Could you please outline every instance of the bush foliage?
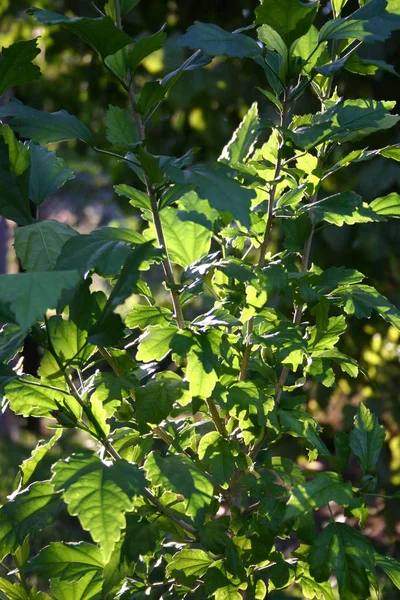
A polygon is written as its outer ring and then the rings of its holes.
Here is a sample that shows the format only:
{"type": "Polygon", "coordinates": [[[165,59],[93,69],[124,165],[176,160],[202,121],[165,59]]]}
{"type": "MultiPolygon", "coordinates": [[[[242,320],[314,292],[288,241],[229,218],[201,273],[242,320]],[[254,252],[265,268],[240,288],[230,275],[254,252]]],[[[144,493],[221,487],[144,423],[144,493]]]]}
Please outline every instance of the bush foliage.
{"type": "MultiPolygon", "coordinates": [[[[393,128],[400,118],[391,112],[396,102],[340,97],[335,82],[343,70],[368,75],[382,69],[393,73],[392,65],[358,55],[360,45],[385,41],[400,24],[398,0],[361,0],[357,11],[342,17],[347,0],[332,0],[332,12],[318,30],[314,23],[323,11],[319,1],[263,0],[255,11],[254,25],[230,32],[214,24],[196,22],[177,40],[170,42],[164,29],[133,40],[123,29],[124,18],[139,0],[107,0],[102,17],[71,17],[34,7],[28,11],[40,24],[65,28],[89,45],[126,95],[126,105],[107,107],[105,138],[64,109],[45,113],[12,98],[0,108],[0,214],[16,223],[14,245],[23,273],[0,276],[0,318],[3,325],[0,348],[0,382],[5,405],[18,415],[49,418],[54,435],[22,463],[16,489],[0,510],[0,559],[13,560],[15,569],[0,581],[0,590],[6,599],[77,600],[128,598],[264,599],[294,585],[307,598],[365,600],[380,589],[382,570],[400,590],[400,563],[377,552],[363,531],[369,512],[368,498],[376,492],[376,464],[386,435],[377,418],[361,402],[351,432],[337,431],[332,448],[307,406],[304,391],[312,380],[330,389],[342,372],[351,377],[365,376],[356,359],[338,348],[350,320],[369,318],[373,312],[400,331],[400,311],[355,269],[339,265],[324,270],[311,261],[313,240],[324,227],[380,222],[400,216],[400,195],[393,192],[367,203],[347,186],[330,196],[323,187],[331,176],[353,164],[380,158],[399,161],[399,145],[371,149],[356,143],[371,134],[393,128]],[[214,165],[199,162],[193,149],[178,157],[151,153],[146,133],[167,95],[193,70],[204,69],[218,56],[251,62],[258,70],[260,84],[253,97],[263,93],[274,108],[274,118],[264,118],[254,101],[214,165]],[[57,220],[40,220],[40,205],[74,175],[70,168],[48,145],[74,140],[127,165],[136,188],[122,181],[114,191],[143,216],[142,231],[110,226],[83,235],[57,220]],[[187,60],[160,80],[146,78],[139,87],[134,75],[148,56],[171,43],[188,50],[187,60]],[[79,430],[85,442],[80,450],[54,463],[50,480],[36,480],[37,465],[69,429],[79,430]],[[37,532],[55,523],[64,509],[81,524],[83,540],[59,539],[33,553],[37,532]],[[27,335],[43,349],[38,376],[24,374],[17,359],[27,335]],[[284,438],[297,438],[309,454],[307,468],[276,450],[284,438]],[[310,89],[319,103],[316,112],[296,114],[296,102],[310,89]],[[154,293],[151,272],[162,278],[167,297],[154,293]],[[283,233],[279,252],[271,253],[271,235],[277,229],[283,233]],[[347,470],[351,456],[359,462],[355,475],[347,470]],[[342,145],[347,150],[337,162],[333,150],[342,145]],[[323,471],[311,468],[318,457],[323,471]]],[[[0,93],[39,78],[37,39],[4,47],[0,64],[0,93]]]]}

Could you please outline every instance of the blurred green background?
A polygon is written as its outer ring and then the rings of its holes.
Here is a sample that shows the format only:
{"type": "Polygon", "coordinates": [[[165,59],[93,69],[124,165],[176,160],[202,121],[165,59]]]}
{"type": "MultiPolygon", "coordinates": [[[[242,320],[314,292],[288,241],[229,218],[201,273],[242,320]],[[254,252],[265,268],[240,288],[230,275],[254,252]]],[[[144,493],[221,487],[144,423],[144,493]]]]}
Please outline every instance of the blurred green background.
{"type": "MultiPolygon", "coordinates": [[[[250,60],[228,60],[223,57],[215,59],[207,68],[186,73],[172,90],[164,104],[154,116],[147,132],[149,148],[157,154],[181,155],[193,147],[198,149],[196,159],[203,161],[215,160],[252,103],[257,100],[262,118],[276,118],[275,110],[255,86],[267,87],[262,71],[250,60]]],[[[104,147],[105,113],[109,104],[126,105],[125,94],[83,42],[58,26],[46,29],[24,13],[30,2],[0,0],[0,33],[2,47],[17,41],[38,36],[41,52],[37,60],[43,75],[41,79],[17,89],[16,96],[31,107],[52,111],[64,108],[90,126],[95,134],[97,146],[104,147]]],[[[310,410],[324,428],[327,444],[332,443],[334,431],[349,428],[359,402],[364,401],[379,417],[386,427],[386,443],[377,470],[379,491],[390,495],[400,485],[400,340],[398,332],[377,319],[352,321],[341,348],[359,360],[370,377],[351,380],[343,377],[335,389],[313,385],[307,388],[310,410]]],[[[127,202],[115,195],[112,186],[119,183],[137,184],[133,173],[115,159],[96,154],[83,144],[72,142],[54,147],[76,172],[76,179],[67,183],[58,195],[46,204],[41,218],[57,218],[83,231],[114,221],[140,229],[141,223],[127,202]]],[[[250,24],[258,0],[143,0],[126,18],[125,31],[134,37],[154,33],[166,22],[170,42],[165,49],[150,56],[138,72],[136,83],[140,86],[149,78],[158,79],[181,64],[186,56],[184,49],[174,46],[172,42],[196,20],[215,23],[229,31],[250,24]]],[[[400,307],[400,228],[397,220],[387,223],[324,228],[315,237],[311,260],[323,268],[335,265],[357,268],[367,276],[368,282],[400,307]]],[[[378,158],[371,162],[361,163],[343,170],[326,180],[324,192],[332,193],[349,189],[357,191],[366,202],[393,191],[400,192],[400,163],[378,158]]],[[[20,460],[28,456],[38,437],[47,435],[44,426],[32,433],[22,419],[4,427],[0,444],[0,502],[10,493],[20,460]]],[[[400,558],[400,501],[374,500],[372,513],[365,532],[382,552],[400,558]]],[[[380,70],[375,76],[364,77],[345,71],[337,80],[338,94],[346,98],[367,98],[394,100],[399,98],[400,78],[380,70]]],[[[385,43],[363,48],[361,54],[391,63],[400,72],[400,33],[385,43]]],[[[36,6],[72,15],[97,16],[94,3],[70,0],[36,1],[36,6]]],[[[400,142],[400,130],[396,128],[367,138],[372,149],[400,142]]],[[[315,98],[307,92],[296,105],[296,112],[302,114],[319,108],[315,98]]],[[[301,462],[304,451],[293,442],[281,448],[282,453],[299,456],[301,462]]],[[[338,146],[331,157],[334,162],[347,152],[346,146],[338,146]]],[[[356,0],[348,0],[345,15],[358,7],[356,0]]],[[[282,233],[277,228],[274,232],[275,249],[279,248],[282,233]]],[[[398,598],[389,582],[384,598],[398,598]]],[[[42,468],[44,478],[51,461],[58,455],[53,454],[42,468]]],[[[322,2],[325,13],[329,14],[330,2],[322,2]]],[[[15,269],[10,249],[9,269],[15,269]]],[[[67,437],[63,444],[78,443],[67,437]]]]}

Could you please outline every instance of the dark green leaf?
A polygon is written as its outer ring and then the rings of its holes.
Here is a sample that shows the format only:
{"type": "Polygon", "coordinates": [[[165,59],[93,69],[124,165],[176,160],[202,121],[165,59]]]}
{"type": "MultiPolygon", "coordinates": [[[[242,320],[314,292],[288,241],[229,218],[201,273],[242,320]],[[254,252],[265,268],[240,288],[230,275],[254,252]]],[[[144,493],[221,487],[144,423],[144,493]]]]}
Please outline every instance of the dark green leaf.
{"type": "Polygon", "coordinates": [[[0,329],[0,362],[7,363],[22,349],[25,335],[20,329],[20,328],[13,324],[7,324],[0,329]]]}
{"type": "Polygon", "coordinates": [[[164,99],[166,92],[164,88],[160,83],[153,81],[147,81],[143,87],[137,102],[137,109],[141,114],[145,116],[152,111],[155,106],[164,99]]]}
{"type": "Polygon", "coordinates": [[[239,182],[233,179],[229,176],[230,172],[227,168],[221,169],[210,169],[200,166],[182,171],[175,168],[168,170],[168,173],[175,182],[188,185],[193,186],[200,198],[208,201],[211,207],[223,212],[228,212],[244,226],[250,226],[250,200],[255,197],[255,192],[240,185],[239,182]]]}
{"type": "Polygon", "coordinates": [[[333,142],[333,141],[342,142],[360,139],[377,131],[393,127],[400,118],[396,115],[392,115],[388,112],[396,105],[392,102],[380,102],[364,99],[342,101],[323,112],[312,116],[309,124],[295,128],[292,135],[296,144],[305,149],[309,149],[326,141],[333,142]]]}
{"type": "Polygon", "coordinates": [[[358,318],[370,318],[372,310],[376,311],[383,319],[395,327],[400,330],[400,310],[393,305],[382,295],[374,288],[370,286],[360,284],[356,285],[336,288],[337,294],[342,297],[345,304],[345,311],[347,314],[354,315],[358,318]]]}
{"type": "Polygon", "coordinates": [[[5,504],[0,509],[0,560],[11,553],[15,553],[18,547],[22,545],[27,535],[31,535],[36,532],[53,523],[57,517],[62,505],[61,496],[55,493],[52,485],[48,482],[39,482],[33,484],[25,490],[15,495],[5,504]]]}
{"type": "Polygon", "coordinates": [[[128,185],[124,184],[114,186],[115,191],[119,196],[123,196],[129,199],[131,204],[135,207],[142,209],[151,209],[150,202],[148,196],[145,192],[138,190],[128,185]]]}
{"type": "MultiPolygon", "coordinates": [[[[32,222],[32,219],[29,202],[29,173],[28,169],[29,164],[29,160],[24,159],[21,166],[15,165],[18,168],[13,167],[10,156],[12,151],[11,145],[8,145],[4,139],[0,136],[0,215],[6,218],[14,221],[19,225],[25,225],[32,222]]],[[[16,139],[12,138],[13,142],[16,139]]]]}
{"type": "Polygon", "coordinates": [[[69,18],[61,14],[36,8],[30,8],[27,12],[32,15],[39,22],[49,25],[55,25],[59,24],[78,36],[98,52],[102,59],[110,55],[115,53],[120,49],[132,42],[131,38],[117,28],[109,17],[90,18],[82,17],[69,18]]]}
{"type": "Polygon", "coordinates": [[[201,438],[198,449],[198,454],[199,458],[204,464],[208,466],[209,471],[217,483],[223,485],[229,482],[234,473],[235,463],[235,454],[236,454],[234,446],[225,439],[216,431],[211,431],[201,438]]]}
{"type": "Polygon", "coordinates": [[[137,128],[132,119],[132,115],[128,109],[122,109],[115,106],[109,105],[106,118],[106,137],[109,142],[113,144],[119,144],[128,147],[136,146],[140,142],[137,128]]]}
{"type": "Polygon", "coordinates": [[[37,47],[37,39],[32,39],[15,43],[7,48],[3,48],[0,60],[0,97],[7,90],[12,87],[38,79],[41,75],[39,67],[30,62],[41,52],[37,47]]]}
{"type": "Polygon", "coordinates": [[[55,152],[50,152],[47,148],[39,146],[35,144],[29,144],[31,163],[29,186],[30,200],[39,206],[42,202],[47,198],[56,192],[65,182],[74,178],[74,173],[67,165],[64,160],[56,156],[55,152]]]}
{"type": "Polygon", "coordinates": [[[273,28],[281,37],[288,47],[296,40],[308,32],[311,26],[318,9],[319,4],[319,0],[314,0],[310,2],[304,2],[300,0],[280,0],[278,3],[273,0],[262,0],[261,5],[256,10],[256,24],[266,24],[273,28]]]}
{"type": "Polygon", "coordinates": [[[370,586],[368,574],[374,572],[374,561],[372,545],[360,532],[344,523],[331,522],[321,533],[312,547],[309,558],[310,566],[310,572],[317,582],[327,581],[333,569],[338,582],[340,598],[344,600],[355,600],[366,599],[370,597],[370,586]]]}
{"type": "Polygon", "coordinates": [[[231,57],[246,58],[244,57],[256,58],[261,55],[261,49],[254,40],[240,33],[236,34],[225,31],[216,25],[197,22],[191,26],[185,34],[179,38],[176,44],[180,46],[186,46],[193,49],[200,49],[207,55],[213,56],[222,55],[226,55],[231,57]]]}
{"type": "Polygon", "coordinates": [[[332,501],[339,505],[349,505],[353,499],[352,486],[350,482],[345,483],[338,473],[330,472],[324,472],[317,475],[314,480],[297,486],[292,491],[292,495],[288,502],[285,517],[286,520],[296,518],[304,513],[310,512],[328,504],[332,501]]]}
{"type": "Polygon", "coordinates": [[[138,469],[136,465],[130,464],[123,460],[107,465],[95,455],[78,454],[72,456],[65,461],[58,461],[53,468],[54,474],[52,483],[57,491],[62,490],[63,499],[67,503],[70,514],[79,518],[83,529],[89,531],[94,541],[101,545],[105,562],[109,559],[116,542],[120,539],[121,531],[125,526],[125,513],[132,510],[134,497],[143,494],[146,483],[143,472],[138,469]]]}
{"type": "Polygon", "coordinates": [[[92,134],[88,128],[74,116],[63,110],[51,113],[45,112],[28,107],[18,100],[13,98],[5,105],[0,107],[0,119],[4,117],[12,117],[11,126],[19,133],[21,137],[30,139],[40,144],[46,144],[52,142],[57,142],[80,139],[89,143],[92,141],[92,134]]]}
{"type": "Polygon", "coordinates": [[[162,47],[166,37],[163,26],[163,28],[152,36],[144,37],[138,40],[132,45],[127,48],[124,59],[127,67],[131,72],[134,72],[143,60],[148,56],[162,47]]]}
{"type": "Polygon", "coordinates": [[[137,388],[135,392],[136,400],[135,406],[137,422],[141,433],[145,432],[157,425],[167,418],[171,412],[174,404],[182,395],[182,386],[180,380],[161,378],[157,381],[149,382],[146,386],[137,388]]]}
{"type": "Polygon", "coordinates": [[[319,434],[318,427],[316,423],[309,414],[302,410],[293,410],[289,411],[285,410],[278,413],[281,424],[285,431],[296,437],[300,437],[304,439],[307,445],[309,445],[317,450],[321,455],[329,456],[330,452],[321,439],[319,434]]]}
{"type": "Polygon", "coordinates": [[[0,275],[0,292],[1,302],[9,306],[14,316],[13,319],[15,323],[19,325],[22,330],[26,331],[39,320],[43,319],[46,310],[52,308],[56,308],[64,290],[73,289],[79,282],[79,276],[78,271],[70,271],[24,273],[20,274],[0,275]]]}
{"type": "Polygon", "coordinates": [[[143,243],[144,239],[142,235],[132,230],[114,227],[109,227],[93,231],[89,234],[81,234],[68,241],[63,247],[57,263],[57,269],[62,270],[79,267],[81,273],[85,273],[92,269],[104,276],[116,274],[130,254],[132,246],[143,243]]]}
{"type": "Polygon", "coordinates": [[[354,423],[354,427],[350,435],[350,445],[352,452],[356,455],[360,462],[361,467],[364,473],[375,467],[385,439],[385,431],[383,426],[379,424],[378,420],[362,402],[359,405],[358,412],[354,423]]]}
{"type": "Polygon", "coordinates": [[[182,455],[170,455],[163,457],[154,452],[150,454],[145,463],[145,467],[148,476],[154,486],[162,486],[165,490],[169,490],[183,495],[186,508],[186,514],[193,517],[197,526],[204,522],[205,516],[213,497],[213,486],[208,477],[196,468],[193,461],[182,455]]]}
{"type": "Polygon", "coordinates": [[[395,12],[391,12],[386,0],[370,0],[369,2],[347,17],[331,20],[322,27],[319,34],[319,41],[334,39],[357,39],[368,43],[377,42],[381,42],[388,38],[392,31],[400,28],[400,15],[395,12]]]}
{"type": "Polygon", "coordinates": [[[15,250],[18,257],[24,270],[29,272],[44,271],[50,271],[54,270],[59,256],[64,245],[69,239],[77,235],[76,231],[67,225],[58,222],[53,220],[48,220],[17,228],[15,235],[15,250]]]}

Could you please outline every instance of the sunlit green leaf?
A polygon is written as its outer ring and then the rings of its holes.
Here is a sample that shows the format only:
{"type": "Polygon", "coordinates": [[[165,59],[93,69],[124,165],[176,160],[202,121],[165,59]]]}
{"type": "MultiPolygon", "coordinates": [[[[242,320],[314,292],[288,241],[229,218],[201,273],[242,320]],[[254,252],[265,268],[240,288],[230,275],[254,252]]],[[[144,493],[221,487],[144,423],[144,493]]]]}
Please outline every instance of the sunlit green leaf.
{"type": "Polygon", "coordinates": [[[233,166],[237,163],[243,162],[252,153],[259,134],[259,126],[258,107],[257,103],[253,103],[249,110],[234,133],[230,141],[223,150],[219,160],[223,162],[227,162],[233,166]]]}
{"type": "Polygon", "coordinates": [[[31,559],[25,569],[33,572],[44,578],[56,578],[65,581],[75,581],[80,579],[85,575],[89,573],[102,571],[104,564],[102,553],[98,547],[84,542],[76,543],[52,542],[50,545],[42,549],[38,555],[31,559]]]}
{"type": "Polygon", "coordinates": [[[168,564],[166,573],[167,577],[173,577],[175,572],[182,573],[187,577],[196,579],[202,577],[209,567],[215,562],[204,550],[196,549],[182,549],[173,556],[171,562],[168,564]]]}
{"type": "Polygon", "coordinates": [[[213,486],[208,477],[197,469],[193,462],[185,456],[176,454],[163,457],[157,453],[153,452],[148,457],[145,463],[145,469],[149,478],[154,486],[162,486],[165,490],[170,490],[183,496],[187,514],[195,519],[196,524],[201,524],[204,520],[207,511],[213,497],[213,486]]]}
{"type": "Polygon", "coordinates": [[[70,514],[78,517],[83,528],[89,531],[94,541],[101,545],[105,562],[109,559],[116,542],[120,539],[121,531],[125,525],[125,512],[132,510],[134,497],[143,494],[146,482],[143,473],[136,466],[121,460],[109,465],[103,462],[95,455],[77,454],[64,461],[57,462],[53,468],[54,474],[52,483],[57,491],[62,491],[62,497],[67,504],[70,514]]]}
{"type": "Polygon", "coordinates": [[[36,532],[54,523],[61,508],[62,504],[60,495],[55,493],[52,485],[48,482],[39,482],[33,484],[25,490],[15,495],[5,504],[0,509],[0,560],[11,553],[15,553],[18,547],[22,545],[27,535],[31,535],[36,532]]]}
{"type": "Polygon", "coordinates": [[[19,489],[26,487],[35,471],[37,466],[58,441],[62,434],[62,429],[58,429],[55,433],[48,441],[40,440],[32,452],[30,457],[24,460],[19,467],[18,484],[19,489]]]}
{"type": "Polygon", "coordinates": [[[50,383],[31,376],[24,376],[10,383],[6,387],[5,394],[10,403],[10,406],[15,413],[24,416],[47,417],[53,417],[52,413],[61,407],[72,412],[76,416],[80,416],[80,407],[76,400],[65,391],[64,392],[59,389],[53,389],[50,383]]]}
{"type": "Polygon", "coordinates": [[[361,402],[359,405],[358,412],[354,423],[354,427],[350,434],[350,445],[352,452],[358,457],[363,472],[366,472],[376,466],[385,438],[385,431],[383,426],[379,424],[377,417],[371,413],[367,407],[361,402]]]}

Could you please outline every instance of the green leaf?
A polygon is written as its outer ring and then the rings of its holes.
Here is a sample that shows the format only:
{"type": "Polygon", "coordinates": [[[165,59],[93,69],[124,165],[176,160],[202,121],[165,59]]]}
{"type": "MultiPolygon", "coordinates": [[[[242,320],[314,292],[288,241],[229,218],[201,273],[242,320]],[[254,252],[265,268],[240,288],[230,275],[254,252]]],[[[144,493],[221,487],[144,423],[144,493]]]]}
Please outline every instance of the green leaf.
{"type": "Polygon", "coordinates": [[[222,485],[228,483],[233,475],[234,471],[235,463],[234,457],[235,453],[233,446],[216,431],[211,431],[201,438],[198,449],[198,455],[200,460],[204,462],[209,468],[210,473],[217,483],[222,485]]]}
{"type": "Polygon", "coordinates": [[[347,191],[338,193],[311,204],[303,206],[300,210],[302,212],[307,212],[311,214],[316,222],[323,220],[334,225],[341,227],[345,224],[350,225],[358,223],[364,223],[383,220],[385,218],[374,211],[371,206],[364,203],[359,195],[351,191],[347,191]]]}
{"type": "Polygon", "coordinates": [[[261,0],[261,6],[256,8],[256,23],[261,25],[266,24],[273,28],[282,38],[288,47],[296,40],[306,34],[311,26],[319,6],[319,0],[314,0],[307,3],[300,0],[280,0],[278,3],[273,0],[261,0]]]}
{"type": "Polygon", "coordinates": [[[40,52],[37,46],[37,39],[31,40],[18,42],[11,45],[7,48],[2,49],[0,64],[0,97],[7,90],[12,87],[38,79],[41,75],[39,67],[31,63],[40,52]]]}
{"type": "Polygon", "coordinates": [[[131,38],[117,28],[109,17],[90,18],[82,17],[69,18],[61,14],[36,8],[30,8],[27,12],[33,16],[39,22],[49,25],[55,25],[59,24],[78,36],[92,47],[100,56],[103,59],[108,56],[115,53],[120,49],[132,42],[131,38]]]}
{"type": "Polygon", "coordinates": [[[182,385],[179,379],[170,380],[166,378],[151,382],[144,386],[140,387],[135,390],[136,401],[135,404],[137,421],[140,433],[144,433],[157,425],[167,418],[171,412],[174,404],[182,395],[182,385]]]}
{"type": "Polygon", "coordinates": [[[44,578],[55,578],[65,581],[75,581],[80,579],[89,573],[97,573],[103,570],[104,564],[102,553],[98,547],[85,542],[74,543],[56,542],[52,542],[50,545],[42,549],[38,555],[31,559],[24,569],[26,571],[30,571],[44,578]]]}
{"type": "Polygon", "coordinates": [[[400,590],[400,562],[394,558],[382,556],[376,552],[374,554],[376,567],[377,566],[384,570],[395,586],[400,590]]]}
{"type": "MultiPolygon", "coordinates": [[[[123,16],[129,12],[138,4],[140,0],[120,0],[120,8],[121,16],[123,16]]],[[[115,21],[115,7],[114,9],[115,0],[108,0],[104,8],[105,14],[115,21]]]]}
{"type": "Polygon", "coordinates": [[[22,462],[19,468],[19,474],[17,477],[18,484],[17,486],[19,490],[26,487],[35,471],[37,466],[58,441],[62,434],[62,429],[58,429],[55,433],[47,442],[40,440],[32,452],[30,457],[22,462]]]}
{"type": "Polygon", "coordinates": [[[50,271],[54,270],[59,256],[64,245],[69,239],[77,235],[77,232],[69,226],[54,220],[48,220],[17,228],[15,234],[15,251],[23,269],[29,272],[46,271],[50,271]]]}
{"type": "Polygon", "coordinates": [[[33,484],[25,490],[12,496],[9,501],[0,508],[0,560],[11,553],[15,553],[18,547],[22,545],[26,537],[54,523],[61,508],[62,504],[60,495],[55,493],[52,485],[48,482],[38,482],[33,484]]]}
{"type": "Polygon", "coordinates": [[[82,527],[90,533],[94,541],[101,545],[105,563],[109,559],[116,542],[120,539],[121,531],[125,526],[125,513],[132,510],[134,497],[143,495],[146,483],[143,472],[135,465],[128,463],[122,459],[108,466],[95,455],[81,454],[73,455],[65,461],[58,461],[53,467],[54,475],[52,479],[52,483],[57,491],[62,491],[63,500],[67,503],[69,513],[73,516],[78,516],[82,527]]]}
{"type": "Polygon", "coordinates": [[[143,116],[147,116],[158,103],[162,102],[165,97],[166,91],[163,86],[159,83],[155,81],[147,81],[144,85],[142,89],[139,97],[137,103],[137,109],[143,116]]]}
{"type": "Polygon", "coordinates": [[[377,417],[371,413],[367,407],[361,402],[358,408],[358,412],[355,418],[354,427],[350,434],[350,447],[352,451],[359,460],[362,469],[364,473],[375,467],[383,445],[385,437],[385,430],[383,426],[379,424],[377,417]]]}
{"type": "MultiPolygon", "coordinates": [[[[69,318],[68,320],[60,316],[54,316],[47,320],[47,332],[51,340],[53,352],[57,355],[58,359],[54,373],[44,373],[43,363],[47,355],[46,351],[39,370],[41,376],[50,377],[55,374],[60,375],[58,363],[79,369],[83,367],[95,350],[95,347],[88,343],[87,338],[87,330],[90,326],[89,324],[87,329],[80,330],[74,321],[69,318]]],[[[53,358],[52,354],[49,355],[53,358]]]]}
{"type": "MultiPolygon", "coordinates": [[[[164,208],[160,214],[160,218],[164,233],[166,245],[171,260],[183,267],[188,266],[208,253],[210,249],[211,239],[212,232],[200,224],[190,221],[181,219],[179,211],[173,208],[164,208]]],[[[147,231],[147,237],[155,239],[155,230],[152,224],[147,231]]]]}
{"type": "Polygon", "coordinates": [[[370,0],[369,2],[347,17],[335,19],[328,22],[321,28],[319,35],[319,41],[335,39],[355,39],[369,43],[385,41],[390,35],[393,30],[400,29],[400,15],[388,10],[388,2],[385,0],[370,0]]]}
{"type": "Polygon", "coordinates": [[[23,174],[30,166],[30,151],[28,146],[21,141],[17,140],[15,135],[11,128],[7,125],[0,125],[0,135],[3,137],[4,141],[8,147],[8,156],[12,174],[17,177],[23,174]]]}
{"type": "MultiPolygon", "coordinates": [[[[29,202],[29,172],[27,169],[29,165],[29,160],[23,159],[21,169],[19,165],[14,168],[11,161],[12,151],[11,143],[16,140],[12,138],[10,145],[0,136],[0,215],[6,218],[14,221],[19,225],[25,225],[32,222],[32,219],[29,202]]],[[[15,155],[13,159],[17,160],[15,155]]],[[[18,144],[14,147],[18,148],[18,144]]]]}
{"type": "Polygon", "coordinates": [[[162,325],[160,326],[166,325],[172,320],[173,315],[170,309],[163,307],[137,304],[133,309],[125,318],[125,324],[131,329],[138,327],[141,329],[145,329],[149,326],[162,325]]]}
{"type": "Polygon", "coordinates": [[[350,72],[355,73],[362,75],[373,75],[380,69],[390,73],[398,77],[399,76],[396,71],[394,66],[389,64],[384,61],[371,59],[364,59],[354,54],[352,54],[346,62],[345,65],[346,70],[350,72]]]}
{"type": "Polygon", "coordinates": [[[131,72],[135,72],[137,68],[145,58],[162,47],[167,35],[164,31],[164,26],[158,32],[150,36],[141,38],[127,48],[124,59],[127,67],[131,72]]]}
{"type": "Polygon", "coordinates": [[[61,297],[64,290],[68,290],[73,288],[79,283],[79,275],[77,271],[70,271],[23,273],[19,274],[0,275],[0,292],[1,302],[9,306],[14,316],[13,319],[15,323],[19,325],[22,331],[26,331],[39,320],[43,319],[46,310],[52,308],[56,308],[57,304],[61,297]]]}
{"type": "Polygon", "coordinates": [[[177,183],[193,186],[199,197],[208,201],[211,207],[223,212],[228,212],[244,226],[250,226],[250,207],[251,199],[255,197],[255,191],[241,186],[238,181],[232,179],[229,175],[230,172],[227,167],[210,169],[200,166],[182,171],[175,168],[168,169],[168,173],[173,181],[177,183]]]}
{"type": "Polygon", "coordinates": [[[24,338],[25,340],[25,335],[16,325],[12,324],[5,324],[0,330],[0,362],[7,363],[14,358],[17,353],[23,348],[24,338]]]}
{"type": "Polygon", "coordinates": [[[305,513],[318,509],[332,501],[339,505],[349,505],[353,499],[352,486],[350,482],[343,482],[343,479],[337,473],[331,472],[324,472],[319,474],[311,481],[297,486],[292,490],[292,494],[287,505],[285,516],[285,520],[296,518],[305,513]]]}
{"type": "Polygon", "coordinates": [[[186,374],[186,378],[189,382],[189,390],[191,395],[206,399],[210,396],[218,379],[219,367],[218,357],[220,340],[215,338],[211,333],[202,333],[192,339],[192,345],[188,354],[186,374]]]}
{"type": "Polygon", "coordinates": [[[22,584],[16,583],[11,583],[11,581],[1,578],[0,579],[0,591],[7,595],[6,596],[7,600],[31,600],[31,595],[23,588],[22,584]]]}
{"type": "Polygon", "coordinates": [[[21,137],[30,139],[39,144],[44,144],[69,140],[80,140],[91,143],[92,139],[92,135],[89,129],[80,121],[74,116],[63,110],[56,112],[50,113],[34,109],[26,106],[17,99],[13,98],[5,105],[0,107],[0,119],[7,117],[12,117],[11,122],[11,127],[19,133],[21,137]]]}
{"type": "Polygon", "coordinates": [[[365,99],[350,100],[342,101],[323,112],[311,116],[309,124],[296,127],[292,134],[295,143],[304,149],[309,149],[326,141],[332,142],[334,141],[341,142],[357,140],[383,129],[388,129],[394,126],[399,120],[399,116],[390,114],[389,110],[396,105],[392,102],[381,102],[365,99]]]}
{"type": "Polygon", "coordinates": [[[181,495],[184,497],[185,511],[189,516],[193,517],[197,525],[203,523],[213,497],[213,486],[208,477],[197,469],[192,461],[185,456],[176,454],[163,457],[157,453],[152,452],[145,461],[145,469],[149,478],[154,486],[162,486],[165,490],[169,490],[181,495]]]}
{"type": "Polygon", "coordinates": [[[129,198],[131,205],[138,208],[143,209],[151,209],[150,203],[148,195],[144,192],[136,189],[128,185],[125,184],[115,185],[114,188],[115,192],[120,196],[124,197],[129,198]]]}
{"type": "Polygon", "coordinates": [[[309,556],[310,572],[317,582],[327,581],[333,570],[337,578],[341,600],[355,600],[366,599],[370,597],[370,586],[368,574],[374,572],[374,562],[372,545],[360,532],[344,523],[331,522],[322,532],[313,545],[309,556]]]}
{"type": "Polygon", "coordinates": [[[166,576],[169,578],[173,577],[177,574],[183,573],[185,577],[196,579],[202,577],[209,567],[214,564],[215,561],[203,550],[197,549],[185,549],[185,548],[173,555],[171,562],[168,563],[166,571],[166,576]]]}
{"type": "Polygon", "coordinates": [[[178,328],[172,325],[167,325],[169,326],[161,327],[157,326],[149,328],[139,339],[138,351],[136,357],[137,361],[149,362],[154,360],[159,361],[163,359],[167,355],[170,350],[170,342],[177,332],[178,328]]]}
{"type": "Polygon", "coordinates": [[[299,409],[297,410],[282,410],[278,412],[280,422],[284,430],[294,436],[303,438],[307,444],[316,449],[322,456],[330,456],[330,452],[321,439],[319,433],[317,424],[308,413],[299,409]]]}
{"type": "Polygon", "coordinates": [[[80,406],[73,397],[69,395],[67,391],[63,392],[52,388],[50,383],[43,381],[32,376],[24,376],[13,381],[6,386],[5,394],[10,403],[10,407],[15,414],[19,414],[25,417],[29,416],[40,417],[53,417],[52,413],[60,408],[64,408],[76,416],[80,416],[80,406]]]}
{"type": "Polygon", "coordinates": [[[373,287],[361,284],[358,285],[346,286],[337,288],[336,293],[341,296],[345,304],[345,312],[350,315],[354,315],[358,318],[370,318],[372,310],[376,311],[384,320],[388,322],[400,331],[400,311],[373,287]]]}
{"type": "Polygon", "coordinates": [[[57,262],[57,268],[61,271],[79,267],[81,274],[93,269],[101,275],[106,276],[112,275],[117,273],[131,252],[131,248],[145,241],[142,235],[129,229],[113,227],[108,227],[93,231],[89,234],[82,234],[67,241],[63,247],[57,262]]]}
{"type": "Polygon", "coordinates": [[[152,243],[147,242],[136,247],[128,256],[124,262],[120,275],[104,307],[101,315],[97,322],[89,332],[89,341],[94,344],[100,345],[111,346],[116,345],[119,341],[123,333],[122,319],[113,312],[118,306],[122,305],[129,296],[131,296],[140,278],[140,269],[144,262],[151,260],[159,260],[162,255],[162,251],[153,247],[152,243]]]}
{"type": "Polygon", "coordinates": [[[332,5],[336,13],[336,14],[340,14],[340,13],[342,9],[346,4],[348,0],[332,0],[332,5]]]}
{"type": "Polygon", "coordinates": [[[181,46],[188,47],[192,49],[201,49],[205,54],[210,56],[225,55],[232,57],[242,58],[249,57],[255,59],[261,55],[261,50],[256,41],[242,34],[238,33],[237,34],[228,32],[216,25],[197,22],[194,25],[190,26],[187,32],[177,40],[176,45],[181,46]]]}
{"type": "Polygon", "coordinates": [[[137,128],[128,109],[122,109],[115,106],[109,105],[106,117],[106,137],[109,142],[113,144],[119,144],[128,147],[135,147],[140,141],[137,128]]]}
{"type": "Polygon", "coordinates": [[[74,178],[75,176],[73,172],[67,165],[64,160],[56,156],[55,152],[51,152],[46,148],[34,144],[29,145],[30,150],[31,166],[30,172],[29,187],[30,200],[39,206],[42,202],[47,198],[56,192],[65,182],[74,178]]]}
{"type": "Polygon", "coordinates": [[[391,217],[400,218],[400,194],[393,192],[386,196],[378,198],[373,201],[369,204],[369,208],[375,212],[375,213],[384,217],[391,217]]]}
{"type": "Polygon", "coordinates": [[[259,134],[259,125],[258,106],[256,102],[254,102],[236,130],[227,145],[225,146],[219,159],[222,162],[226,162],[233,166],[237,163],[243,163],[252,153],[259,134]]]}
{"type": "Polygon", "coordinates": [[[85,575],[77,581],[63,581],[57,578],[51,579],[51,590],[54,596],[59,600],[100,600],[102,596],[103,579],[100,573],[92,571],[92,572],[85,575]]]}

